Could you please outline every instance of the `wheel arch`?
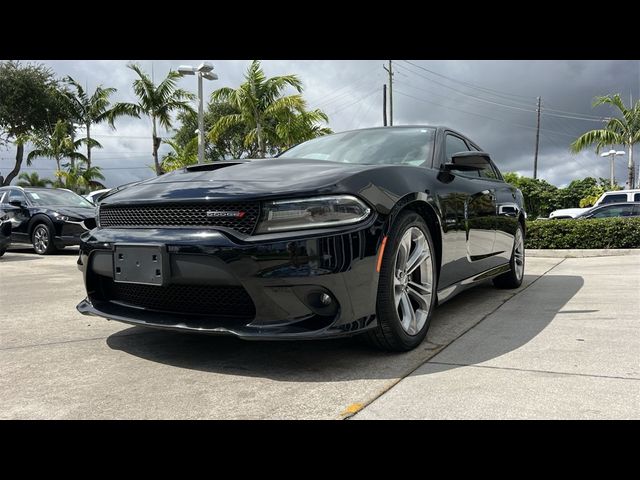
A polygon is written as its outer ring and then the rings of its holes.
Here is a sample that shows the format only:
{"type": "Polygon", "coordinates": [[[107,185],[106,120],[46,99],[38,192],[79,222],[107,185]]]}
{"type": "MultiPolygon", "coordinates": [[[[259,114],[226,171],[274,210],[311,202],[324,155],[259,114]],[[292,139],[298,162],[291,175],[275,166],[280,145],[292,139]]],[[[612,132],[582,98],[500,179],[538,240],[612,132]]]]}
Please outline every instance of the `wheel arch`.
{"type": "Polygon", "coordinates": [[[522,227],[523,231],[523,237],[526,238],[526,222],[525,218],[523,214],[520,214],[518,218],[518,221],[522,227]]]}
{"type": "Polygon", "coordinates": [[[30,239],[33,235],[33,231],[38,224],[44,223],[48,224],[55,236],[56,232],[57,233],[53,222],[46,214],[42,213],[38,213],[33,216],[30,221],[28,228],[28,234],[30,239]]]}
{"type": "Polygon", "coordinates": [[[427,195],[423,194],[416,194],[406,196],[396,203],[389,216],[389,222],[387,228],[387,234],[389,233],[397,217],[402,213],[406,211],[413,211],[419,214],[425,221],[430,232],[436,252],[436,266],[438,278],[440,277],[440,273],[442,261],[442,234],[440,217],[437,212],[437,209],[430,203],[427,195]]]}

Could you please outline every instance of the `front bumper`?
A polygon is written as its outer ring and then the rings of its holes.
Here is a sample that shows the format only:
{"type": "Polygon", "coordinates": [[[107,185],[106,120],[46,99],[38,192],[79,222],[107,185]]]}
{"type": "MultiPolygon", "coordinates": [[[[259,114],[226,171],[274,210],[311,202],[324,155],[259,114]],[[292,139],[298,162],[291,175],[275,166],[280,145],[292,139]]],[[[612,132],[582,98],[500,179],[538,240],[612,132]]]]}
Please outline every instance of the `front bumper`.
{"type": "Polygon", "coordinates": [[[373,222],[357,229],[292,238],[280,237],[264,241],[242,240],[221,231],[186,229],[95,229],[83,236],[77,265],[84,275],[87,298],[76,307],[81,313],[148,327],[213,334],[226,334],[248,339],[292,339],[333,337],[353,334],[376,326],[375,311],[378,277],[376,270],[376,257],[382,235],[380,225],[373,222]],[[140,286],[113,281],[113,254],[116,244],[151,244],[165,245],[170,272],[164,286],[140,286]],[[320,301],[322,293],[329,295],[331,301],[328,306],[320,301]]]}
{"type": "Polygon", "coordinates": [[[62,248],[68,246],[76,246],[81,244],[81,235],[89,231],[89,229],[85,226],[83,222],[61,222],[55,225],[56,233],[54,240],[54,245],[58,248],[62,248]]]}

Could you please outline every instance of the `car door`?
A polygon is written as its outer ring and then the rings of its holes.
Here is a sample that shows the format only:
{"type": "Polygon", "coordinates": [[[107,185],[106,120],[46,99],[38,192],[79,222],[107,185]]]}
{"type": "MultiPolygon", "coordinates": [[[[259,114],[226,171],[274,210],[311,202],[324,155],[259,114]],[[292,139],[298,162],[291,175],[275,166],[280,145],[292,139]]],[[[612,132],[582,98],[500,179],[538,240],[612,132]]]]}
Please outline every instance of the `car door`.
{"type": "Polygon", "coordinates": [[[4,206],[6,213],[9,217],[12,227],[12,240],[16,242],[29,242],[29,235],[28,228],[30,217],[27,198],[21,190],[16,188],[11,188],[5,198],[5,204],[4,206]],[[20,206],[10,203],[12,202],[20,202],[20,206]]]}
{"type": "MultiPolygon", "coordinates": [[[[489,181],[481,171],[458,171],[451,171],[457,178],[460,186],[467,196],[463,205],[463,218],[465,223],[467,255],[470,261],[477,261],[493,254],[495,238],[496,195],[496,187],[495,182],[489,181]]],[[[452,133],[447,133],[445,140],[446,161],[450,161],[453,154],[471,150],[464,139],[452,133]]]]}
{"type": "MultiPolygon", "coordinates": [[[[442,251],[442,265],[439,282],[440,287],[444,287],[480,273],[489,268],[493,261],[491,257],[494,242],[495,198],[485,180],[476,172],[452,170],[438,176],[443,183],[439,189],[438,199],[443,219],[443,229],[447,245],[442,251]]],[[[444,131],[438,139],[437,159],[434,163],[434,168],[440,168],[445,163],[450,162],[453,154],[471,150],[470,145],[462,136],[450,131],[444,131]]]]}
{"type": "Polygon", "coordinates": [[[519,217],[522,211],[517,199],[517,191],[515,187],[504,182],[503,178],[499,170],[492,160],[490,168],[480,171],[480,175],[493,185],[493,190],[495,194],[496,206],[495,231],[495,239],[493,249],[493,254],[498,255],[504,260],[508,261],[511,255],[514,240],[519,221],[519,217]]]}
{"type": "Polygon", "coordinates": [[[610,205],[602,207],[587,217],[596,219],[600,218],[623,217],[629,217],[638,215],[636,205],[632,204],[618,204],[614,205],[610,205]]]}

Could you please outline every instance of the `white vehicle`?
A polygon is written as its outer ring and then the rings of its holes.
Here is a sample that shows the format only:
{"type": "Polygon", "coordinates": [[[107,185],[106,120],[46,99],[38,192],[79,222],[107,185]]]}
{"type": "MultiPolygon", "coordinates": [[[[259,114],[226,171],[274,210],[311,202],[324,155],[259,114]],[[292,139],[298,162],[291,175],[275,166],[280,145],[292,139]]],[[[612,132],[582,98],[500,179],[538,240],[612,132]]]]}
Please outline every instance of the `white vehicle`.
{"type": "Polygon", "coordinates": [[[550,212],[549,219],[575,218],[590,209],[604,204],[626,202],[635,202],[640,201],[640,189],[635,189],[631,190],[627,190],[611,191],[603,193],[592,207],[586,208],[579,208],[561,209],[550,212]]]}

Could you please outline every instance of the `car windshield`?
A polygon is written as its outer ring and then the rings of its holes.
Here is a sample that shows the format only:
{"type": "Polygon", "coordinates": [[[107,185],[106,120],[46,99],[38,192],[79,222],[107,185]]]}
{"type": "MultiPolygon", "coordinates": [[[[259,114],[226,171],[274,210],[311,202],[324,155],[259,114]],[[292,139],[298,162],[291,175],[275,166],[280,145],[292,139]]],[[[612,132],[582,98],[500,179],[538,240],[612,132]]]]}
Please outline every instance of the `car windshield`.
{"type": "Polygon", "coordinates": [[[345,132],[319,137],[296,146],[281,154],[280,158],[288,158],[309,159],[358,164],[403,164],[417,166],[431,160],[435,135],[435,128],[421,127],[396,127],[390,128],[373,129],[345,132]]]}
{"type": "Polygon", "coordinates": [[[80,196],[70,191],[55,189],[34,189],[32,190],[26,189],[25,192],[30,201],[37,206],[56,206],[79,207],[95,207],[92,203],[80,196]]]}

